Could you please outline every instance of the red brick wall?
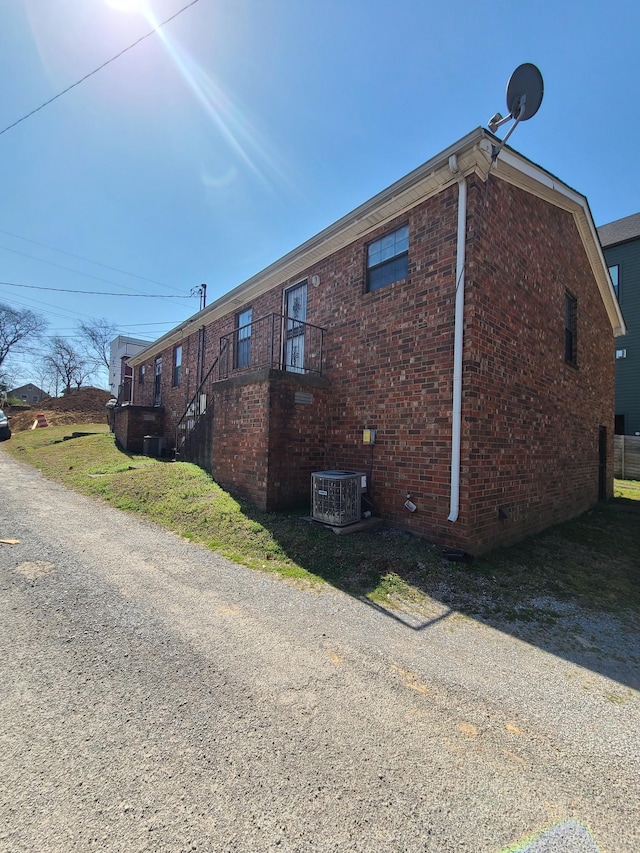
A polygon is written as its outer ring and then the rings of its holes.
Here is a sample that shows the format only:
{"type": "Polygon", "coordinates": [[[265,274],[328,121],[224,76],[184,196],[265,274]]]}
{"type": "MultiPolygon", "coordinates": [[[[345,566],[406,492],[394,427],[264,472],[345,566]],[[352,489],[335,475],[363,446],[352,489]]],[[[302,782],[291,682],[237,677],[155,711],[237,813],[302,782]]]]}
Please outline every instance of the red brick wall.
{"type": "Polygon", "coordinates": [[[475,550],[515,540],[587,509],[598,501],[598,432],[601,425],[608,429],[608,471],[612,471],[614,372],[612,333],[572,216],[492,177],[485,207],[485,187],[477,184],[470,191],[470,223],[474,238],[467,266],[468,281],[467,324],[472,331],[465,344],[463,458],[463,512],[475,550]],[[577,298],[577,367],[564,363],[564,303],[566,290],[577,298]],[[507,507],[510,518],[499,519],[499,506],[507,507]]]}
{"type": "Polygon", "coordinates": [[[269,438],[269,476],[267,502],[267,509],[281,509],[308,505],[310,497],[311,473],[326,469],[326,445],[328,416],[332,392],[326,381],[289,374],[281,374],[270,385],[269,438]]]}
{"type": "Polygon", "coordinates": [[[457,189],[452,188],[417,207],[406,216],[378,230],[313,270],[322,278],[318,290],[310,289],[309,314],[311,321],[327,327],[325,361],[333,392],[327,452],[327,467],[367,472],[376,514],[423,535],[438,539],[448,512],[454,288],[457,227],[457,189]],[[365,291],[366,243],[408,222],[410,231],[408,278],[369,294],[365,291]],[[376,429],[376,443],[372,446],[362,443],[363,429],[376,429]],[[407,493],[411,494],[419,510],[412,514],[404,508],[407,493]]]}
{"type": "Polygon", "coordinates": [[[162,409],[150,407],[124,406],[113,409],[114,434],[117,441],[122,448],[130,452],[137,453],[143,453],[144,439],[145,435],[164,436],[164,419],[162,409]]]}
{"type": "MultiPolygon", "coordinates": [[[[339,468],[367,472],[376,514],[437,542],[459,545],[475,553],[512,540],[587,508],[597,500],[598,427],[603,424],[613,434],[613,365],[611,331],[572,216],[491,176],[488,192],[478,179],[469,180],[460,516],[456,523],[449,523],[452,385],[458,189],[455,185],[252,302],[253,319],[282,311],[282,290],[314,274],[320,277],[319,287],[308,286],[308,322],[325,327],[324,371],[331,389],[315,394],[311,410],[291,404],[291,388],[271,383],[227,384],[216,400],[214,476],[224,485],[263,507],[283,506],[308,489],[303,483],[312,469],[339,468]],[[410,233],[408,278],[370,294],[365,291],[366,243],[408,222],[410,233]],[[578,300],[578,369],[564,364],[564,293],[567,288],[578,300]],[[362,445],[364,428],[378,431],[374,446],[362,445]],[[408,492],[418,509],[413,514],[403,507],[408,492]],[[499,507],[507,507],[510,518],[499,520],[499,507]]],[[[183,388],[171,389],[172,348],[164,353],[163,398],[168,435],[195,389],[197,330],[183,342],[183,388]]],[[[206,366],[218,355],[220,336],[234,329],[236,311],[206,329],[206,366]]],[[[153,390],[153,363],[148,364],[144,389],[148,403],[153,390]]]]}
{"type": "Polygon", "coordinates": [[[213,455],[212,476],[235,495],[252,502],[261,509],[274,510],[306,505],[309,500],[311,473],[325,467],[325,443],[328,383],[320,379],[266,370],[219,382],[214,398],[213,455]]]}
{"type": "Polygon", "coordinates": [[[268,381],[252,381],[245,378],[237,380],[230,379],[223,382],[214,399],[214,413],[212,475],[214,479],[234,494],[251,502],[261,509],[267,509],[268,437],[269,408],[268,401],[268,381]]]}

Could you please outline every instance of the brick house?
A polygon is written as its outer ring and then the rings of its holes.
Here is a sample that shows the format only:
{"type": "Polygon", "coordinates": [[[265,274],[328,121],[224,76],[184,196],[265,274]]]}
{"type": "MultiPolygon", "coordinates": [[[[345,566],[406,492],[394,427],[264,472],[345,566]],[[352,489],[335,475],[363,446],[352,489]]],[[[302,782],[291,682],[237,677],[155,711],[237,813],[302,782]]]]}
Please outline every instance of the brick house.
{"type": "Polygon", "coordinates": [[[126,449],[141,450],[144,433],[155,431],[178,457],[204,466],[224,488],[268,511],[309,504],[311,473],[329,469],[365,472],[369,481],[367,497],[376,516],[430,539],[477,554],[524,537],[552,523],[575,516],[611,494],[614,405],[613,337],[625,330],[586,198],[507,146],[493,159],[496,138],[481,127],[180,325],[133,357],[133,404],[115,410],[115,436],[126,449]],[[416,510],[406,509],[407,494],[416,510]]]}

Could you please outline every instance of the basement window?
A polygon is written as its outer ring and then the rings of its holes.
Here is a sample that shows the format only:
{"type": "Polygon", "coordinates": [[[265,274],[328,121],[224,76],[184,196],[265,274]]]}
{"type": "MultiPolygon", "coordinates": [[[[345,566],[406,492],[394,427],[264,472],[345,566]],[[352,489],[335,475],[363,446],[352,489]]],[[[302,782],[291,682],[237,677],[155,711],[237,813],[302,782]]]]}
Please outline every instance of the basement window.
{"type": "Polygon", "coordinates": [[[408,272],[408,248],[409,226],[407,225],[369,244],[367,251],[367,276],[366,285],[367,291],[373,291],[407,278],[408,272]]]}
{"type": "Polygon", "coordinates": [[[568,292],[565,292],[565,362],[573,366],[577,366],[577,299],[568,292]]]}

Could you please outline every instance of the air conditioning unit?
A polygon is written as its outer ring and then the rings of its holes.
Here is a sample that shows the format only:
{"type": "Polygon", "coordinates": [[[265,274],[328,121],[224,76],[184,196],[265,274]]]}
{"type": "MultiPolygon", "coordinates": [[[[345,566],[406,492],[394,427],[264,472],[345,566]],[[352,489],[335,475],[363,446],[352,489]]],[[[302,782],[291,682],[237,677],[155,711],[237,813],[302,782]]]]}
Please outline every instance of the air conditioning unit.
{"type": "Polygon", "coordinates": [[[312,473],[311,494],[311,515],[314,520],[334,526],[345,526],[361,520],[361,495],[367,489],[366,474],[351,471],[333,470],[312,473]]]}

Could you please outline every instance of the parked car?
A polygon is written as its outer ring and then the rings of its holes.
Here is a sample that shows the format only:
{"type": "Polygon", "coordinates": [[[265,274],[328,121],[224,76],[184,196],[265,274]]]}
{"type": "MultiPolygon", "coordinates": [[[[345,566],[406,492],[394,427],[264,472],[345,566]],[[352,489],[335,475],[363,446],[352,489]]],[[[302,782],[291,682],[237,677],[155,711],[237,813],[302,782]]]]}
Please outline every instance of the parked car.
{"type": "Polygon", "coordinates": [[[0,409],[0,440],[8,440],[11,436],[11,430],[9,424],[9,420],[4,411],[0,409]]]}

